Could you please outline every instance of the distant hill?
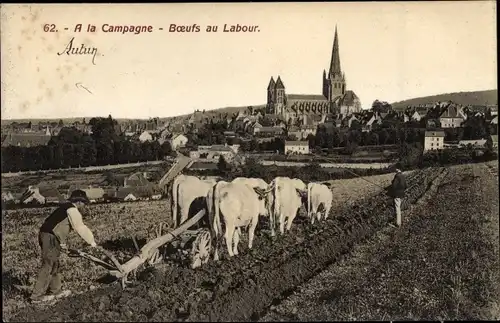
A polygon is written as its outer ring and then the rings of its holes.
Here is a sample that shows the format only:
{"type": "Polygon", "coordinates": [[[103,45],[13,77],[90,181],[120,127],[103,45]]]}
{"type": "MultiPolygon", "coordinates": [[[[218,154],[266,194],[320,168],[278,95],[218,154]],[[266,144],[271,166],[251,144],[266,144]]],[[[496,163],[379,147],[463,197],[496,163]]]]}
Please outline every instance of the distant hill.
{"type": "MultiPolygon", "coordinates": [[[[27,123],[31,121],[33,124],[37,124],[40,122],[57,122],[60,120],[62,120],[64,124],[71,124],[77,121],[82,122],[84,118],[87,122],[93,117],[89,116],[90,117],[64,118],[38,119],[1,119],[1,125],[8,125],[14,122],[21,123],[27,123]]],[[[223,114],[227,113],[230,115],[246,109],[250,106],[248,105],[244,106],[234,107],[227,107],[205,111],[205,115],[208,117],[221,113],[223,114]]],[[[160,120],[169,120],[173,119],[178,120],[183,120],[187,118],[194,113],[191,112],[184,115],[168,117],[159,117],[160,120]]],[[[140,120],[147,120],[146,118],[142,119],[136,118],[115,118],[120,123],[129,121],[140,120]]],[[[252,107],[259,109],[265,107],[265,105],[253,105],[252,107]]],[[[151,116],[152,119],[157,116],[151,116]]]]}
{"type": "MultiPolygon", "coordinates": [[[[251,106],[255,109],[258,109],[263,108],[267,105],[246,105],[247,106],[231,107],[227,107],[216,109],[210,110],[206,110],[204,114],[208,117],[210,117],[213,115],[223,114],[227,113],[227,114],[231,115],[240,111],[245,111],[250,106],[251,106]]],[[[173,117],[163,117],[159,119],[161,120],[180,119],[184,119],[192,115],[194,113],[192,112],[187,114],[173,117]]],[[[204,111],[202,110],[200,109],[200,111],[204,111]]]]}
{"type": "Polygon", "coordinates": [[[440,101],[451,101],[458,104],[463,105],[493,105],[498,103],[497,89],[492,90],[479,91],[463,92],[459,92],[436,95],[416,98],[406,100],[397,102],[391,104],[394,110],[404,110],[408,106],[417,106],[421,104],[425,104],[432,103],[440,101]]]}

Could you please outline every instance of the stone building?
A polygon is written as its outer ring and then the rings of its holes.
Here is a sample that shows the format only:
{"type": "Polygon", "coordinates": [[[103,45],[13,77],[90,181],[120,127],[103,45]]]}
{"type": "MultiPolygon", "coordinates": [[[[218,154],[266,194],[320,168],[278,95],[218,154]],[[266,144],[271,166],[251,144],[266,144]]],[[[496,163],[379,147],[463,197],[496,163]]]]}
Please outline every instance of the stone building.
{"type": "Polygon", "coordinates": [[[361,104],[359,99],[353,91],[346,89],[346,81],[345,74],[341,69],[337,28],[335,28],[335,32],[329,72],[323,71],[323,85],[321,94],[287,94],[285,86],[280,76],[277,77],[276,82],[272,76],[267,88],[267,98],[266,113],[279,115],[281,119],[287,122],[295,122],[295,120],[305,118],[315,119],[315,117],[333,113],[347,115],[361,111],[361,104]]]}

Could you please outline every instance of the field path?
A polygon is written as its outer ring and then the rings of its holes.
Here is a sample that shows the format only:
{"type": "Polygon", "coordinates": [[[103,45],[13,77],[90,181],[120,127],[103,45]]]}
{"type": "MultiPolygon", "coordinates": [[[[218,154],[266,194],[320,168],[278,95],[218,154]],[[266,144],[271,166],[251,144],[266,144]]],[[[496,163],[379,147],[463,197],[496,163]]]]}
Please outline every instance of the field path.
{"type": "Polygon", "coordinates": [[[365,244],[356,246],[351,254],[333,265],[297,289],[295,293],[271,308],[261,321],[363,320],[489,320],[500,319],[500,300],[498,220],[498,181],[484,164],[451,167],[432,200],[413,209],[410,218],[406,217],[401,229],[387,227],[380,231],[365,244]]]}

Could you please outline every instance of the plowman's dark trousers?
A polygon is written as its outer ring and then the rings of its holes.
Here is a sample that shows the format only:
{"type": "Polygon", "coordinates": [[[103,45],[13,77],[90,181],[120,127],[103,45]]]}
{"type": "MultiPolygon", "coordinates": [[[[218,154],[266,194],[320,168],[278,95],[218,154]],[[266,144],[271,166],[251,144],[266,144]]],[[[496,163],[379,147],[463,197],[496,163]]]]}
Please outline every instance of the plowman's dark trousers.
{"type": "Polygon", "coordinates": [[[61,277],[58,272],[59,266],[59,259],[61,252],[60,242],[54,234],[45,232],[39,232],[39,243],[41,248],[42,266],[39,271],[38,278],[31,296],[31,298],[37,298],[42,296],[47,292],[47,288],[53,294],[57,294],[61,289],[61,277]]]}

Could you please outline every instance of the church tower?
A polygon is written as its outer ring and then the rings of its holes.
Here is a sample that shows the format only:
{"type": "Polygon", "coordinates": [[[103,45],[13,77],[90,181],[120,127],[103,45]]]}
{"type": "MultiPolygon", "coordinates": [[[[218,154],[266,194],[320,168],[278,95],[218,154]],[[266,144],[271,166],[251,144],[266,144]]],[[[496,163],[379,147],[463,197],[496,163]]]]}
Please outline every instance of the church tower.
{"type": "Polygon", "coordinates": [[[275,86],[275,113],[281,115],[284,113],[284,109],[286,104],[286,100],[285,87],[279,75],[278,77],[275,86]]]}
{"type": "Polygon", "coordinates": [[[327,76],[325,70],[323,73],[323,95],[332,103],[337,97],[345,94],[346,86],[345,76],[342,72],[340,63],[339,46],[337,27],[335,27],[335,32],[332,52],[330,68],[327,76]]]}
{"type": "Polygon", "coordinates": [[[276,84],[272,76],[271,78],[269,84],[267,88],[267,113],[274,113],[275,93],[275,86],[276,84]]]}

